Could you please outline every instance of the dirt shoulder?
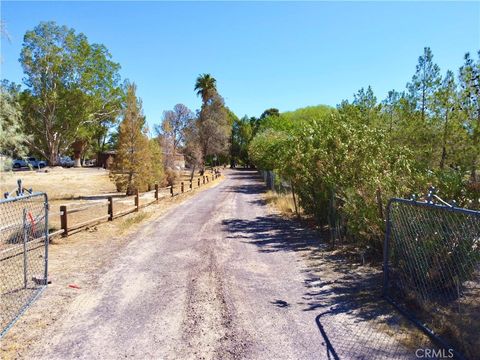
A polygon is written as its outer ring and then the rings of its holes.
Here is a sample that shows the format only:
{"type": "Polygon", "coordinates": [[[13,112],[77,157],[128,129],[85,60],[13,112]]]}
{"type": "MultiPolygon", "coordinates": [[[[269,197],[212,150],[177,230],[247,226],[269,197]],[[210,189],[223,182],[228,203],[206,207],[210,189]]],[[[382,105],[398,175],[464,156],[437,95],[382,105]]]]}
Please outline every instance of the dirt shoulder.
{"type": "Polygon", "coordinates": [[[49,277],[52,282],[40,297],[15,324],[0,342],[0,359],[17,359],[24,358],[31,348],[42,340],[46,329],[53,326],[79,294],[95,286],[100,276],[104,273],[118,253],[130,242],[136,231],[144,225],[163,216],[169,211],[189,199],[208,189],[215,187],[224,180],[223,176],[214,182],[205,185],[195,191],[168,198],[142,209],[137,213],[133,213],[115,220],[94,226],[65,238],[57,237],[53,239],[49,249],[49,277]],[[73,285],[79,286],[79,290],[68,286],[73,285]]]}

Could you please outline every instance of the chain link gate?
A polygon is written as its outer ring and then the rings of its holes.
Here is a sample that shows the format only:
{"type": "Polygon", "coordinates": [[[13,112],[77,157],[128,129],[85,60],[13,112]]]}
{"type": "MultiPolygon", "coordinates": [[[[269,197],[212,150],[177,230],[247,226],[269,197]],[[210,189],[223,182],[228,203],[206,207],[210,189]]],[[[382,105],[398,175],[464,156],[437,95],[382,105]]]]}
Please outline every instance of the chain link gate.
{"type": "Polygon", "coordinates": [[[435,204],[431,199],[424,202],[402,199],[391,199],[387,208],[387,227],[384,251],[384,279],[383,290],[385,297],[389,301],[426,333],[443,349],[448,350],[447,354],[459,359],[475,359],[480,352],[480,212],[451,206],[433,195],[444,204],[435,204]]]}
{"type": "Polygon", "coordinates": [[[0,200],[0,330],[0,338],[4,335],[17,319],[38,296],[48,283],[48,202],[47,195],[43,193],[33,193],[25,195],[0,200]]]}

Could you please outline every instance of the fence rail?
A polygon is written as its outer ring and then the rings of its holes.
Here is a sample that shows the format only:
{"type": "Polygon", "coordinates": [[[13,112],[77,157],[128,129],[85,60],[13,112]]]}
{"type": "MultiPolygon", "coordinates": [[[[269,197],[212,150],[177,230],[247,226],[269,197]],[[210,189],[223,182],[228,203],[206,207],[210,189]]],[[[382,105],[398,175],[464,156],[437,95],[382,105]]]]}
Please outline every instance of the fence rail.
{"type": "MultiPolygon", "coordinates": [[[[77,232],[87,227],[106,221],[112,221],[117,218],[124,216],[156,203],[163,199],[176,196],[196,189],[220,177],[221,173],[217,171],[209,175],[205,175],[189,181],[187,189],[185,182],[161,188],[156,184],[152,190],[142,193],[137,192],[132,196],[127,196],[120,198],[109,196],[105,199],[101,200],[95,200],[95,203],[86,205],[81,203],[77,204],[73,207],[66,205],[62,205],[58,214],[60,217],[60,225],[61,229],[55,232],[55,235],[60,234],[64,237],[69,236],[73,232],[77,232]],[[100,207],[105,207],[105,214],[94,218],[89,218],[80,222],[72,223],[72,215],[81,213],[100,207]],[[152,200],[141,203],[149,195],[153,195],[152,200]]],[[[100,214],[97,210],[96,215],[100,214]]]]}
{"type": "Polygon", "coordinates": [[[34,193],[0,200],[0,222],[3,226],[0,230],[0,324],[1,338],[22,313],[42,291],[48,282],[48,200],[46,194],[40,193],[34,193]]]}

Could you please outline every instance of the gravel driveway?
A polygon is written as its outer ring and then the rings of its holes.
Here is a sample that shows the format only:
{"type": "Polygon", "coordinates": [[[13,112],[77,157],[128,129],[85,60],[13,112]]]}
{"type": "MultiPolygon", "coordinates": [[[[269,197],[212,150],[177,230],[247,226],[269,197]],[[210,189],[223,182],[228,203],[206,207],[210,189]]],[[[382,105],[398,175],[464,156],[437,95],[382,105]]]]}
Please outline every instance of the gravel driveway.
{"type": "MultiPolygon", "coordinates": [[[[285,222],[269,211],[262,198],[263,187],[251,171],[230,171],[222,183],[189,199],[166,214],[142,227],[112,261],[110,269],[102,274],[96,287],[78,296],[67,311],[65,316],[48,329],[46,342],[35,348],[32,356],[37,358],[60,359],[80,358],[91,359],[112,359],[127,358],[150,359],[321,359],[338,357],[330,348],[335,342],[335,331],[340,330],[338,321],[328,330],[326,322],[322,324],[320,316],[329,309],[328,294],[329,282],[312,275],[309,263],[302,253],[308,250],[311,254],[310,245],[318,247],[318,241],[293,224],[285,222]],[[326,333],[334,339],[329,342],[326,333]]],[[[389,358],[389,348],[384,342],[379,345],[385,358],[389,358]]],[[[362,353],[361,343],[357,343],[356,354],[362,353]]],[[[365,358],[351,353],[347,358],[365,358]]],[[[368,327],[369,331],[362,334],[373,334],[374,328],[368,327]]],[[[342,344],[354,340],[342,338],[342,344]]],[[[398,353],[399,346],[396,342],[393,348],[398,353]]]]}

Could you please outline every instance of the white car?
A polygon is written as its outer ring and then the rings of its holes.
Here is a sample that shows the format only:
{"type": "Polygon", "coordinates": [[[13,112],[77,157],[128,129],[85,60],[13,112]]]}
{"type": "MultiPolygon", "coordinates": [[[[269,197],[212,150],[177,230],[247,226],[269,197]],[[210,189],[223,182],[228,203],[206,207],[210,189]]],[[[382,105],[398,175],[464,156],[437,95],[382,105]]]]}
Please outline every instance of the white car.
{"type": "Polygon", "coordinates": [[[13,168],[18,169],[23,167],[27,167],[31,166],[33,168],[42,168],[46,166],[47,166],[47,162],[42,160],[39,160],[33,157],[29,157],[24,160],[25,159],[19,159],[13,160],[12,165],[13,168]]]}

